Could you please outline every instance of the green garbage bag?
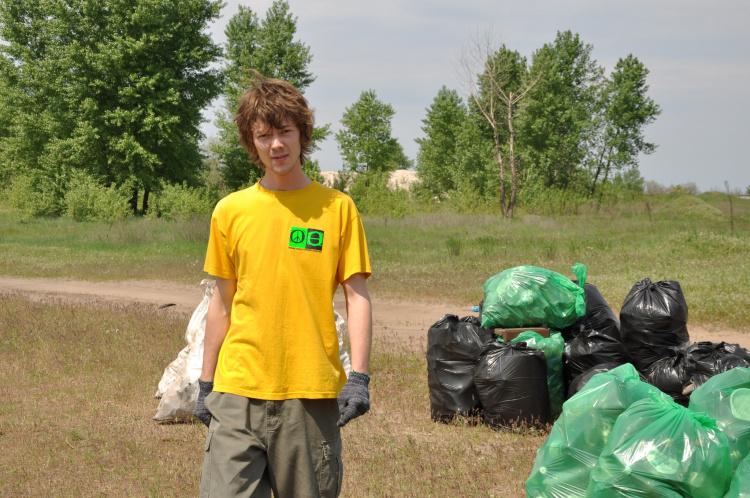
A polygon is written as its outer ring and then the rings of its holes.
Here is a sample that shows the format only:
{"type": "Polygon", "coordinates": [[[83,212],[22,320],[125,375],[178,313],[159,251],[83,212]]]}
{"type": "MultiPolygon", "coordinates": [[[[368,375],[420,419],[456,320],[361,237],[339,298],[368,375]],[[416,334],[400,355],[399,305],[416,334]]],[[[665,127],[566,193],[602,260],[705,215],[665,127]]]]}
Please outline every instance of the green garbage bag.
{"type": "Polygon", "coordinates": [[[564,381],[563,374],[563,353],[565,345],[564,340],[560,332],[552,331],[549,338],[545,338],[533,331],[524,331],[511,341],[515,343],[521,342],[525,342],[528,347],[541,350],[544,353],[547,365],[547,379],[550,401],[551,415],[555,417],[560,414],[565,397],[564,381]]]}
{"type": "Polygon", "coordinates": [[[679,405],[670,399],[644,399],[634,403],[618,417],[607,442],[591,475],[586,497],[621,496],[714,498],[723,496],[729,488],[732,474],[727,438],[717,428],[715,420],[702,413],[697,413],[679,405]]]}
{"type": "Polygon", "coordinates": [[[689,408],[696,412],[704,412],[710,417],[717,421],[717,426],[727,437],[733,469],[737,467],[750,452],[750,368],[736,367],[732,369],[712,377],[694,391],[690,397],[689,408]]]}
{"type": "Polygon", "coordinates": [[[574,283],[569,279],[553,271],[533,266],[521,266],[508,269],[488,279],[483,286],[484,296],[482,315],[482,328],[512,328],[545,325],[557,330],[573,325],[580,317],[585,316],[585,300],[584,287],[587,269],[584,265],[577,263],[572,268],[579,281],[579,285],[574,283]]]}
{"type": "Polygon", "coordinates": [[[731,481],[729,490],[723,498],[750,498],[750,455],[740,462],[735,471],[731,481]]]}
{"type": "Polygon", "coordinates": [[[601,452],[605,446],[617,418],[633,403],[644,398],[668,398],[665,394],[653,386],[641,381],[639,374],[631,364],[624,364],[612,370],[595,375],[574,397],[567,400],[563,405],[562,413],[555,423],[547,439],[537,452],[536,460],[525,485],[528,497],[580,498],[585,495],[589,484],[590,473],[597,463],[601,452]]]}

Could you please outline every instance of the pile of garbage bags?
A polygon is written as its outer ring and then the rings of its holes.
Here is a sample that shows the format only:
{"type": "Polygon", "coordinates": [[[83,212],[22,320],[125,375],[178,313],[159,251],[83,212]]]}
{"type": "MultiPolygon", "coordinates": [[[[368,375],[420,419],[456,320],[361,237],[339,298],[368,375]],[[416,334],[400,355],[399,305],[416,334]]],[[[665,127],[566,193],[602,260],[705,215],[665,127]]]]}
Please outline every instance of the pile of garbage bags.
{"type": "Polygon", "coordinates": [[[526,485],[528,496],[750,496],[750,473],[750,352],[736,344],[703,342],[691,343],[687,328],[688,307],[679,282],[670,280],[654,282],[647,278],[635,283],[626,297],[618,318],[595,285],[588,283],[585,265],[572,266],[576,281],[539,267],[525,266],[508,269],[486,281],[479,317],[445,316],[429,329],[427,359],[432,419],[446,421],[458,416],[476,416],[495,429],[554,423],[549,437],[540,450],[526,485]],[[549,328],[549,338],[527,330],[506,343],[498,329],[541,327],[549,328]]]}
{"type": "MultiPolygon", "coordinates": [[[[459,318],[455,315],[446,315],[429,328],[427,356],[431,412],[433,420],[447,421],[457,416],[481,416],[486,424],[499,429],[527,426],[543,426],[552,422],[561,410],[566,391],[563,374],[563,354],[565,343],[561,332],[554,330],[546,338],[534,331],[526,331],[507,342],[493,332],[496,327],[507,328],[546,326],[550,323],[560,329],[573,326],[586,318],[585,287],[553,271],[531,266],[523,266],[507,270],[487,281],[481,316],[459,318]]],[[[586,266],[577,263],[572,269],[580,282],[585,282],[586,266]]],[[[598,308],[591,313],[602,313],[598,308]]]]}

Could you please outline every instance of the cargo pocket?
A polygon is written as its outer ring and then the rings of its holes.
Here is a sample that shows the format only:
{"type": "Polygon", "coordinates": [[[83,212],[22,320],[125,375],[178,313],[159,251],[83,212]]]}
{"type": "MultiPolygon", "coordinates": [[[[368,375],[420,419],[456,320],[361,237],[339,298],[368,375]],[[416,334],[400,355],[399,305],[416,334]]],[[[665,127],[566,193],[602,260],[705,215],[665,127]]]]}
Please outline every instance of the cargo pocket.
{"type": "Polygon", "coordinates": [[[200,498],[208,497],[210,493],[211,471],[212,465],[210,451],[211,443],[214,432],[213,430],[209,429],[204,448],[204,456],[201,470],[200,487],[200,498]]]}
{"type": "Polygon", "coordinates": [[[209,452],[212,438],[214,433],[215,432],[209,429],[208,436],[207,434],[204,450],[204,452],[209,452]]]}
{"type": "Polygon", "coordinates": [[[340,496],[343,479],[343,465],[341,457],[342,449],[342,440],[339,438],[331,441],[324,441],[322,449],[322,460],[321,470],[318,483],[320,496],[334,498],[340,496]]]}

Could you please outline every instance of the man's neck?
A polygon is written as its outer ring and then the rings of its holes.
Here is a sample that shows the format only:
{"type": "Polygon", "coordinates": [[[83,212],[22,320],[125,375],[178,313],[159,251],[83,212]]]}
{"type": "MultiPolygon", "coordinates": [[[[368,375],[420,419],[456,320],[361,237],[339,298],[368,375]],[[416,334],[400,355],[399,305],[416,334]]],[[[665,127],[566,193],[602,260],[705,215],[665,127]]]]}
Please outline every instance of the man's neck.
{"type": "Polygon", "coordinates": [[[275,174],[272,170],[267,168],[263,177],[260,181],[261,186],[268,190],[277,191],[289,191],[298,190],[306,187],[312,183],[312,180],[305,175],[300,166],[295,168],[287,174],[281,175],[275,174]]]}

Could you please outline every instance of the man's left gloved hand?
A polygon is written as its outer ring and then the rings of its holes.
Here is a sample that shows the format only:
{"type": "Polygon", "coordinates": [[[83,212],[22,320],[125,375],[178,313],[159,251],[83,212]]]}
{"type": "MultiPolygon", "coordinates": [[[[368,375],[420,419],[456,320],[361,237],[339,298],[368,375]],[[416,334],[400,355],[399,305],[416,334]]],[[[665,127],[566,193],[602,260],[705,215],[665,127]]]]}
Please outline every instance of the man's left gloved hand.
{"type": "Polygon", "coordinates": [[[368,387],[370,379],[367,374],[352,371],[345,385],[342,389],[338,397],[339,410],[341,415],[337,425],[342,428],[351,420],[366,413],[370,408],[370,399],[368,387]]]}
{"type": "Polygon", "coordinates": [[[205,398],[213,391],[213,382],[207,382],[199,379],[199,394],[193,415],[202,421],[207,426],[209,426],[212,418],[212,415],[208,409],[204,405],[205,398]]]}

